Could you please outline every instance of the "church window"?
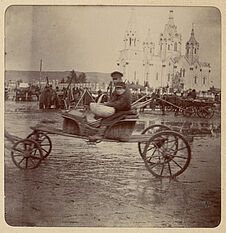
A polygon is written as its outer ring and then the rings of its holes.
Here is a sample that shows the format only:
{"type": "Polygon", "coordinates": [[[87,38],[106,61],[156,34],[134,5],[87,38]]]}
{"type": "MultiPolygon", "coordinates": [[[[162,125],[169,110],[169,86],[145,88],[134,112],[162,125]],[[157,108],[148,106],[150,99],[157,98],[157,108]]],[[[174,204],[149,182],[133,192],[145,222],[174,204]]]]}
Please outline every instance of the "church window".
{"type": "Polygon", "coordinates": [[[134,80],[136,80],[136,71],[134,71],[134,80]]]}
{"type": "Polygon", "coordinates": [[[185,77],[185,69],[183,69],[183,77],[185,77]]]}
{"type": "Polygon", "coordinates": [[[150,53],[152,53],[152,48],[150,48],[150,53]]]}
{"type": "Polygon", "coordinates": [[[208,71],[211,72],[211,70],[208,71]]]}
{"type": "Polygon", "coordinates": [[[149,74],[147,71],[146,75],[146,79],[148,82],[148,78],[149,74]]]}
{"type": "Polygon", "coordinates": [[[175,41],[174,46],[174,51],[177,51],[177,43],[175,41]]]}
{"type": "Polygon", "coordinates": [[[168,83],[170,80],[170,73],[168,73],[168,83]]]}
{"type": "Polygon", "coordinates": [[[196,48],[194,51],[195,55],[196,53],[196,48]]]}
{"type": "Polygon", "coordinates": [[[189,54],[189,48],[187,48],[187,54],[189,54]]]}
{"type": "Polygon", "coordinates": [[[168,45],[168,50],[170,50],[170,45],[168,45]]]}
{"type": "Polygon", "coordinates": [[[162,43],[160,46],[160,50],[162,50],[162,43]]]}
{"type": "Polygon", "coordinates": [[[203,77],[203,82],[204,86],[206,83],[206,79],[207,78],[203,77]]]}
{"type": "Polygon", "coordinates": [[[158,80],[158,71],[156,74],[156,80],[158,80]]]}
{"type": "Polygon", "coordinates": [[[130,40],[129,44],[130,44],[131,47],[131,38],[128,40],[130,40]]]}
{"type": "Polygon", "coordinates": [[[202,69],[200,69],[200,72],[202,72],[202,69]]]}
{"type": "Polygon", "coordinates": [[[121,64],[117,63],[118,66],[121,64]]]}
{"type": "Polygon", "coordinates": [[[136,44],[136,39],[134,39],[134,47],[136,44]]]}
{"type": "Polygon", "coordinates": [[[195,75],[194,80],[194,84],[197,84],[197,77],[195,75]]]}

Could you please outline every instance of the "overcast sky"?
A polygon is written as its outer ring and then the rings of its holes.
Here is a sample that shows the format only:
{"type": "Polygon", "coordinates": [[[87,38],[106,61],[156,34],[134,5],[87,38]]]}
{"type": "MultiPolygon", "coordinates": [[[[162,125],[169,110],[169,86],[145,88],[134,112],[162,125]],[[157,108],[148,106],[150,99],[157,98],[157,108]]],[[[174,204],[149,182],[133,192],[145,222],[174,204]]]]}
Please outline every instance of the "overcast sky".
{"type": "MultiPolygon", "coordinates": [[[[43,59],[43,70],[48,71],[61,71],[74,69],[79,71],[110,72],[117,67],[115,65],[119,54],[119,50],[123,48],[123,38],[127,27],[131,12],[131,6],[126,7],[116,6],[12,6],[7,9],[5,16],[5,32],[6,70],[39,70],[40,60],[43,59]]],[[[200,44],[200,60],[206,62],[210,62],[212,67],[212,73],[216,86],[220,86],[220,57],[221,17],[220,13],[216,8],[210,7],[151,7],[132,7],[135,10],[137,30],[141,41],[145,39],[149,26],[150,28],[153,40],[157,46],[160,33],[163,32],[165,24],[168,22],[169,10],[174,10],[174,21],[177,27],[178,33],[182,33],[182,54],[186,53],[184,47],[190,36],[192,25],[194,22],[195,34],[196,39],[200,44]]]]}

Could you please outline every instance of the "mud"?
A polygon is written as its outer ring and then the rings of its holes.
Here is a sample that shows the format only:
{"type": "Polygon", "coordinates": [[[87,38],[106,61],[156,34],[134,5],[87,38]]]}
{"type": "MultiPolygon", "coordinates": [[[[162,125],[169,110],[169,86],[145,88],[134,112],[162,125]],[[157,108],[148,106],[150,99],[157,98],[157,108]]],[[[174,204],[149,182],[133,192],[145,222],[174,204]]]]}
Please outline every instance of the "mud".
{"type": "MultiPolygon", "coordinates": [[[[220,142],[220,132],[214,132],[203,136],[195,136],[191,143],[192,157],[189,167],[176,179],[162,179],[153,177],[146,169],[143,161],[138,152],[137,144],[104,142],[94,145],[88,145],[83,140],[51,135],[53,146],[51,154],[41,163],[40,167],[33,170],[20,170],[13,163],[8,148],[5,151],[5,221],[12,226],[63,226],[86,227],[179,227],[183,228],[200,227],[215,227],[220,223],[221,197],[221,165],[220,142]]],[[[24,139],[31,131],[29,127],[41,121],[46,120],[57,128],[62,128],[62,120],[59,113],[55,111],[45,112],[40,112],[36,106],[37,102],[26,104],[11,102],[5,102],[5,127],[7,131],[24,139]]],[[[140,118],[145,122],[163,122],[179,123],[189,119],[176,118],[172,115],[163,116],[156,114],[145,114],[140,118]]],[[[220,122],[219,116],[215,116],[210,122],[215,126],[219,126],[220,122]]],[[[139,123],[135,133],[140,133],[144,125],[139,123]]],[[[6,140],[4,144],[11,145],[6,140]]],[[[191,121],[197,122],[197,119],[191,121]]],[[[210,123],[209,119],[206,124],[210,123]]]]}

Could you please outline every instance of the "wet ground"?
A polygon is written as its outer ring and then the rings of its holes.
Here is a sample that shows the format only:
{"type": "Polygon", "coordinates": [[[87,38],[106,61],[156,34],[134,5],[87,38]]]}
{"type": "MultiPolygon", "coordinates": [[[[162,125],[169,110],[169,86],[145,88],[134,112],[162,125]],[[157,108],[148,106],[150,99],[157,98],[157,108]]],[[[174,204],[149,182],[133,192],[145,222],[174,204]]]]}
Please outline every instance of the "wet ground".
{"type": "MultiPolygon", "coordinates": [[[[65,226],[88,227],[180,227],[184,228],[199,227],[205,228],[217,226],[220,222],[221,216],[221,168],[220,135],[219,127],[221,118],[216,114],[212,120],[205,120],[197,118],[189,119],[180,116],[176,118],[171,112],[162,117],[159,112],[142,115],[135,132],[139,134],[145,125],[161,122],[181,127],[182,122],[191,122],[193,126],[200,123],[208,128],[212,127],[209,133],[193,135],[193,139],[190,143],[192,151],[192,158],[189,167],[175,180],[155,178],[147,171],[139,154],[136,143],[115,143],[105,142],[95,145],[89,145],[82,140],[54,135],[51,135],[53,146],[51,154],[41,163],[40,167],[33,170],[20,170],[13,163],[8,149],[5,150],[5,221],[12,226],[65,226]]],[[[34,125],[42,120],[52,121],[54,127],[62,128],[62,119],[57,111],[45,112],[38,111],[38,103],[18,103],[7,101],[5,105],[5,127],[9,133],[24,138],[31,132],[30,126],[34,125]]],[[[10,143],[6,140],[5,145],[9,147],[10,143]]]]}

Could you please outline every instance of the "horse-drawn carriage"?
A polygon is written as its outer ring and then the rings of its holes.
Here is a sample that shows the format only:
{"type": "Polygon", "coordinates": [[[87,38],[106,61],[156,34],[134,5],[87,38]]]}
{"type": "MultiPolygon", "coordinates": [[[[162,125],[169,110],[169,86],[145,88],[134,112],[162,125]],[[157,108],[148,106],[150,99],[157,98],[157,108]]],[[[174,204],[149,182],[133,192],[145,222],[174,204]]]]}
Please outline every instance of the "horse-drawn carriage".
{"type": "MultiPolygon", "coordinates": [[[[102,141],[111,142],[138,143],[138,151],[144,161],[147,170],[155,176],[160,177],[175,177],[184,172],[190,163],[191,155],[191,150],[189,144],[184,136],[177,132],[170,130],[166,125],[151,125],[142,132],[141,135],[133,134],[136,123],[139,118],[137,114],[133,110],[113,115],[104,133],[102,141]]],[[[95,134],[97,129],[94,128],[87,122],[85,113],[78,110],[74,110],[74,113],[63,113],[62,116],[64,119],[62,129],[58,129],[42,124],[31,127],[33,131],[24,139],[12,138],[6,131],[5,136],[14,143],[11,150],[12,160],[17,167],[21,169],[32,169],[38,167],[42,160],[46,159],[50,154],[52,149],[52,142],[49,135],[53,134],[77,138],[86,140],[89,143],[95,143],[90,141],[90,136],[95,134]]],[[[100,140],[95,142],[100,142],[100,140]]]]}
{"type": "Polygon", "coordinates": [[[161,98],[158,98],[158,101],[161,106],[170,111],[174,111],[176,116],[180,113],[187,117],[197,116],[201,118],[204,118],[209,119],[213,117],[214,113],[215,104],[213,101],[197,99],[193,99],[184,97],[180,97],[175,95],[166,95],[161,98]]]}

